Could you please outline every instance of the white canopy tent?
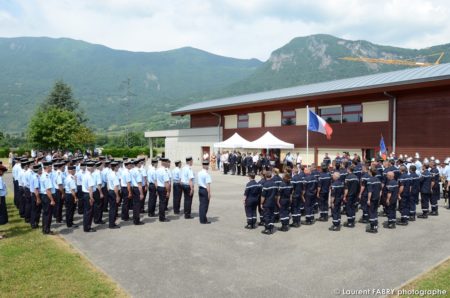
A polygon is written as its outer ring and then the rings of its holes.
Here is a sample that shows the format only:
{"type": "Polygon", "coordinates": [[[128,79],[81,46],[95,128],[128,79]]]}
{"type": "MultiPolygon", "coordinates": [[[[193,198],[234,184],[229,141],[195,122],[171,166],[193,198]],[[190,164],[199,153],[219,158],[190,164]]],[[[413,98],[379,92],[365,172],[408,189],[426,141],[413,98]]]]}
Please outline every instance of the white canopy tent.
{"type": "Polygon", "coordinates": [[[288,143],[279,139],[269,132],[266,132],[265,134],[258,139],[254,141],[249,143],[247,148],[258,149],[292,149],[294,148],[294,144],[288,143]]]}
{"type": "Polygon", "coordinates": [[[233,148],[231,149],[240,148],[251,148],[249,147],[248,147],[251,143],[243,138],[238,133],[234,133],[231,137],[224,141],[218,143],[214,143],[214,147],[217,148],[233,148]]]}

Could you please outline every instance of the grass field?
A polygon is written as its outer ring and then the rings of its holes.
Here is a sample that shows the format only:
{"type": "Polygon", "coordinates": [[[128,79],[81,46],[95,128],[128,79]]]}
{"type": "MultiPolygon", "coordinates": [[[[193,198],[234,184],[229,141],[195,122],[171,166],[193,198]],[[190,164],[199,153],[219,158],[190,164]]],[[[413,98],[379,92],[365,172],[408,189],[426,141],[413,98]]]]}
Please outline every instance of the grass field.
{"type": "Polygon", "coordinates": [[[9,215],[9,223],[0,227],[0,234],[6,234],[7,238],[0,240],[0,297],[128,297],[128,294],[118,287],[115,282],[93,266],[81,255],[74,250],[65,240],[58,236],[44,236],[40,229],[34,230],[19,217],[17,209],[13,206],[11,195],[7,199],[9,215]]]}

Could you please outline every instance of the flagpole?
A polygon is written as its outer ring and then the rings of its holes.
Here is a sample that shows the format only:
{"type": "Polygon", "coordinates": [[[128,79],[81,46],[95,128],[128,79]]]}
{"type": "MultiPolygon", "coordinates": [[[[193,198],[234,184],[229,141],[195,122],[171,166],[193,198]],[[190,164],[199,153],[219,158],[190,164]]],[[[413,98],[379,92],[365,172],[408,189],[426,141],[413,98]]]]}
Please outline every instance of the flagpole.
{"type": "Polygon", "coordinates": [[[307,104],[306,109],[307,116],[306,133],[306,163],[305,163],[307,166],[309,159],[309,128],[308,130],[309,122],[309,107],[307,104]]]}

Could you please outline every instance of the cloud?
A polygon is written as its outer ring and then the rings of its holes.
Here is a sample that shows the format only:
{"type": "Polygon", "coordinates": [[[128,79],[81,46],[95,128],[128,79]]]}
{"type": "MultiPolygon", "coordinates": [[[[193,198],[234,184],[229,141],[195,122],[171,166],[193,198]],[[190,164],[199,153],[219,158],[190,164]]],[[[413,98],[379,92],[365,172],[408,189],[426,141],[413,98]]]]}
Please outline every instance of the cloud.
{"type": "Polygon", "coordinates": [[[162,1],[140,0],[7,0],[0,2],[0,36],[35,36],[68,37],[106,45],[113,48],[137,51],[160,51],[187,46],[191,46],[222,55],[241,58],[258,58],[265,61],[272,51],[282,46],[295,37],[319,33],[331,34],[348,39],[364,39],[377,43],[396,46],[420,48],[450,42],[450,25],[448,21],[450,14],[450,2],[441,0],[393,0],[379,1],[345,0],[338,1],[330,0],[315,1],[299,0],[225,0],[221,1],[209,0],[172,0],[162,1]]]}

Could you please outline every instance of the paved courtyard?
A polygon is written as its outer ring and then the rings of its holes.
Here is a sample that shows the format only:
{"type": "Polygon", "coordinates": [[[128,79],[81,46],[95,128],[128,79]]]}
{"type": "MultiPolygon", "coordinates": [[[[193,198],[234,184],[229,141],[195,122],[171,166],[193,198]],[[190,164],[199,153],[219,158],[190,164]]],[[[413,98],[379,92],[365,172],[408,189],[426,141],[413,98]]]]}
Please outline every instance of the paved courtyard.
{"type": "MultiPolygon", "coordinates": [[[[407,227],[399,226],[394,230],[381,229],[378,234],[367,234],[363,224],[359,224],[353,229],[344,228],[339,232],[328,232],[329,223],[318,222],[312,226],[305,226],[285,232],[276,232],[272,237],[261,234],[262,227],[256,230],[244,230],[245,218],[242,200],[243,188],[248,178],[218,174],[212,173],[213,183],[209,215],[212,225],[200,225],[195,211],[195,220],[186,220],[169,212],[170,223],[161,223],[154,218],[144,217],[144,226],[135,226],[128,222],[117,222],[123,227],[118,230],[108,230],[106,225],[99,227],[97,233],[84,233],[82,229],[70,230],[62,226],[57,229],[65,238],[114,279],[134,297],[324,297],[333,296],[343,290],[395,288],[449,256],[450,240],[448,234],[450,211],[441,207],[444,201],[440,201],[440,216],[410,223],[407,227]]],[[[193,210],[198,211],[198,196],[195,195],[193,210]]]]}

